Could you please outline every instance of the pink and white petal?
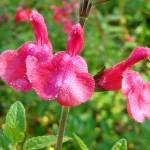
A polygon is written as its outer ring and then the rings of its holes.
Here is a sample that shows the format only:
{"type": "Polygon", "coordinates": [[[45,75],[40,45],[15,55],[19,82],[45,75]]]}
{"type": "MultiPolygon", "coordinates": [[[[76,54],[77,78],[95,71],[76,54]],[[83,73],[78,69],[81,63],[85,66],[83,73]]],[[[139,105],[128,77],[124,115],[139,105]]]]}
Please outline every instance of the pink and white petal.
{"type": "Polygon", "coordinates": [[[80,56],[75,56],[77,57],[72,57],[72,62],[75,66],[77,72],[86,72],[87,73],[88,72],[88,68],[85,60],[80,56]]]}
{"type": "Polygon", "coordinates": [[[131,90],[128,94],[127,99],[127,110],[129,114],[129,116],[135,120],[135,121],[139,122],[143,122],[145,118],[145,117],[140,107],[139,103],[138,99],[139,100],[138,94],[137,96],[135,92],[134,94],[131,90]]]}
{"type": "Polygon", "coordinates": [[[59,82],[59,74],[57,74],[57,70],[52,66],[50,62],[40,63],[36,57],[32,56],[28,56],[26,61],[27,73],[28,78],[31,83],[33,88],[39,96],[43,98],[44,99],[49,100],[55,98],[58,92],[59,86],[58,88],[59,82]]]}
{"type": "Polygon", "coordinates": [[[62,105],[67,106],[75,106],[80,105],[80,104],[85,102],[91,97],[94,90],[94,82],[93,78],[90,74],[86,73],[81,73],[75,74],[73,71],[72,74],[67,75],[69,76],[66,76],[60,89],[59,90],[57,101],[62,105]]]}
{"type": "Polygon", "coordinates": [[[26,91],[31,89],[31,86],[26,76],[25,72],[26,68],[25,67],[24,60],[20,59],[20,58],[16,52],[12,50],[8,50],[4,52],[0,55],[0,75],[3,80],[12,87],[17,90],[26,91]]]}
{"type": "Polygon", "coordinates": [[[36,50],[34,50],[33,56],[37,57],[39,61],[42,61],[40,62],[45,61],[46,61],[50,59],[52,59],[53,54],[52,53],[52,49],[50,45],[51,44],[45,44],[41,45],[36,45],[36,50]]]}
{"type": "Polygon", "coordinates": [[[123,75],[122,86],[122,90],[127,99],[127,109],[130,116],[135,120],[139,122],[143,122],[145,117],[143,112],[142,107],[144,106],[144,102],[145,103],[143,98],[142,97],[144,85],[144,82],[140,75],[136,72],[130,70],[126,70],[123,75]]]}
{"type": "Polygon", "coordinates": [[[72,56],[75,56],[79,54],[81,49],[83,46],[83,30],[80,24],[79,23],[73,26],[68,38],[67,45],[67,53],[72,56]]]}
{"type": "Polygon", "coordinates": [[[143,114],[144,114],[146,118],[150,118],[150,82],[145,82],[144,87],[142,93],[141,91],[143,101],[142,102],[142,108],[143,114]]]}

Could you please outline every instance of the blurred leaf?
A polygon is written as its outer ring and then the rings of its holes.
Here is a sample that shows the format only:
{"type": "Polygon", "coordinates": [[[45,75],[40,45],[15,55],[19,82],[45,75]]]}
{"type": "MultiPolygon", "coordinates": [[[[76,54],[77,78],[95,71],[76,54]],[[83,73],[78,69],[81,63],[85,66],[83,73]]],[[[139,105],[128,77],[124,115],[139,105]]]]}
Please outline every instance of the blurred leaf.
{"type": "Polygon", "coordinates": [[[8,138],[4,135],[2,130],[0,130],[0,150],[2,149],[3,150],[8,150],[9,148],[8,149],[9,145],[9,141],[8,138]]]}
{"type": "MultiPolygon", "coordinates": [[[[48,135],[50,136],[40,136],[31,138],[25,142],[24,147],[23,145],[23,150],[35,150],[47,147],[53,145],[55,145],[57,141],[57,136],[53,135],[48,135]]],[[[64,137],[63,142],[65,142],[70,140],[72,139],[68,137],[64,137]]]]}
{"type": "Polygon", "coordinates": [[[21,102],[18,101],[12,105],[9,110],[6,117],[6,121],[4,127],[4,134],[14,143],[22,142],[24,138],[24,133],[26,129],[26,123],[25,114],[25,110],[21,102]]]}
{"type": "Polygon", "coordinates": [[[88,148],[81,138],[75,134],[73,134],[74,139],[79,146],[81,150],[90,150],[88,148]]]}
{"type": "Polygon", "coordinates": [[[113,146],[111,150],[127,150],[127,140],[125,139],[120,139],[120,140],[116,142],[114,146],[113,146]]]}

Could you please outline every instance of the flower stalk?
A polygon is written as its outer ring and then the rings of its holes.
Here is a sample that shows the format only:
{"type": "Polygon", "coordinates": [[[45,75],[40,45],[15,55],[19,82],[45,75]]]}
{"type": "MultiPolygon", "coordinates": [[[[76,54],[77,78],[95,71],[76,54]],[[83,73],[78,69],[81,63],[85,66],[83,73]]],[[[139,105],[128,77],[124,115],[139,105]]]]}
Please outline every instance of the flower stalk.
{"type": "Polygon", "coordinates": [[[100,3],[103,3],[111,0],[80,0],[79,16],[79,22],[83,28],[83,25],[84,27],[85,22],[88,18],[90,12],[93,5],[100,3]]]}
{"type": "Polygon", "coordinates": [[[83,25],[84,27],[85,22],[88,18],[92,5],[92,0],[80,0],[79,16],[79,22],[83,28],[83,25]]]}
{"type": "Polygon", "coordinates": [[[97,0],[93,1],[93,4],[104,3],[109,1],[111,0],[97,0]]]}
{"type": "Polygon", "coordinates": [[[69,107],[66,107],[62,106],[61,117],[60,116],[59,128],[58,133],[57,142],[55,150],[62,150],[63,134],[64,136],[65,127],[67,118],[69,111],[69,107]]]}

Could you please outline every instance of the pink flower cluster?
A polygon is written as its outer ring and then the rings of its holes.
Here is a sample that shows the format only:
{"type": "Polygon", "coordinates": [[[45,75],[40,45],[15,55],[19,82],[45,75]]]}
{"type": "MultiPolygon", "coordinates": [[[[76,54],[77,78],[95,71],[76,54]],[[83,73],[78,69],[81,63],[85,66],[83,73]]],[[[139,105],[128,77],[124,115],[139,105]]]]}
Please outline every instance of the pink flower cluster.
{"type": "Polygon", "coordinates": [[[35,37],[35,41],[29,41],[20,46],[16,51],[12,50],[7,50],[3,52],[0,56],[0,77],[8,84],[13,88],[17,90],[26,91],[34,89],[38,95],[44,99],[49,100],[56,98],[58,102],[62,105],[67,106],[75,106],[80,104],[86,101],[91,97],[94,90],[94,80],[92,76],[88,72],[87,65],[84,59],[79,56],[80,51],[83,46],[83,29],[79,23],[73,26],[68,38],[67,45],[67,50],[59,52],[55,54],[52,54],[52,47],[51,43],[48,39],[48,35],[46,26],[44,20],[43,16],[42,16],[36,11],[32,11],[29,16],[29,20],[31,21],[33,28],[35,37]]]}
{"type": "Polygon", "coordinates": [[[57,23],[59,23],[63,24],[64,28],[63,31],[67,33],[69,33],[71,31],[73,24],[73,23],[70,18],[71,17],[74,15],[75,8],[76,10],[78,7],[76,0],[71,0],[71,2],[69,3],[65,0],[63,0],[63,6],[64,6],[63,8],[56,6],[51,6],[50,9],[53,10],[54,14],[53,16],[53,20],[57,23]]]}
{"type": "Polygon", "coordinates": [[[140,75],[136,72],[131,70],[131,67],[138,62],[149,57],[150,57],[150,49],[148,48],[142,47],[139,47],[135,48],[127,59],[119,63],[108,69],[100,71],[95,77],[96,83],[96,87],[97,89],[106,90],[117,90],[122,89],[124,95],[126,96],[127,100],[127,109],[130,116],[135,120],[139,122],[143,122],[145,118],[150,118],[150,82],[144,82],[144,81],[140,75]]]}
{"type": "Polygon", "coordinates": [[[52,45],[48,38],[48,35],[46,25],[43,16],[36,11],[32,11],[31,9],[27,9],[23,10],[20,6],[16,11],[15,22],[25,21],[29,21],[32,23],[35,39],[34,41],[28,41],[15,50],[7,50],[1,53],[0,58],[0,77],[9,85],[16,90],[25,91],[29,90],[34,89],[37,94],[41,97],[46,100],[50,100],[56,98],[58,103],[65,106],[75,106],[80,104],[86,101],[91,97],[95,87],[99,90],[118,90],[122,89],[123,94],[126,96],[127,102],[127,110],[130,116],[135,120],[139,122],[143,122],[145,118],[150,118],[150,82],[145,82],[139,74],[131,69],[133,65],[149,57],[150,57],[150,49],[143,47],[138,47],[134,49],[128,58],[110,68],[102,70],[95,76],[95,83],[92,75],[88,74],[88,69],[87,65],[85,61],[80,55],[81,48],[83,47],[83,43],[84,39],[83,34],[83,30],[80,24],[73,25],[72,21],[67,18],[73,14],[71,7],[76,7],[76,1],[72,0],[71,3],[68,3],[64,0],[63,0],[64,8],[53,6],[51,8],[54,12],[54,17],[55,22],[59,22],[64,24],[64,31],[69,33],[67,42],[66,51],[61,51],[54,54],[52,52],[52,45]]]}

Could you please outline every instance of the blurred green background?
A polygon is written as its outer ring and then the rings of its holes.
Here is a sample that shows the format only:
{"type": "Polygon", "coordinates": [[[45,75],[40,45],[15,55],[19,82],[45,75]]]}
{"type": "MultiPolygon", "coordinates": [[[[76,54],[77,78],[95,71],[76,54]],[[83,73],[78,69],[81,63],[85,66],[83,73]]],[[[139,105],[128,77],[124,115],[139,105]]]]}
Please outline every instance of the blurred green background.
{"type": "MultiPolygon", "coordinates": [[[[81,54],[87,61],[89,68],[89,72],[95,75],[103,65],[109,67],[127,57],[133,48],[140,45],[150,47],[150,0],[111,0],[110,2],[99,4],[93,7],[89,18],[85,26],[85,44],[81,54]]],[[[77,107],[71,108],[66,129],[66,135],[71,136],[75,132],[82,138],[91,150],[109,150],[115,141],[121,138],[126,138],[128,141],[128,150],[150,150],[150,119],[141,124],[130,119],[126,111],[126,103],[125,98],[119,90],[118,92],[107,92],[95,93],[89,101],[77,107]]],[[[0,51],[3,51],[7,49],[15,49],[25,42],[34,39],[31,24],[26,22],[15,24],[14,21],[15,12],[17,7],[22,4],[28,7],[36,9],[44,16],[47,26],[49,34],[49,39],[52,41],[54,52],[65,49],[67,34],[62,31],[63,27],[61,24],[55,24],[52,18],[53,13],[49,8],[50,6],[55,5],[62,6],[62,0],[26,0],[22,1],[18,0],[0,0],[0,16],[7,15],[9,20],[4,19],[0,23],[0,51]]],[[[36,95],[33,91],[29,92],[18,92],[10,88],[0,80],[0,127],[4,122],[5,116],[11,104],[18,100],[20,100],[25,106],[28,124],[26,137],[48,134],[57,134],[58,124],[61,108],[59,104],[57,104],[55,100],[51,101],[44,101],[36,95]]],[[[133,68],[136,70],[148,81],[150,78],[150,64],[148,60],[139,63],[133,68]]],[[[69,142],[64,145],[63,150],[79,150],[78,146],[73,142],[69,142]]]]}

